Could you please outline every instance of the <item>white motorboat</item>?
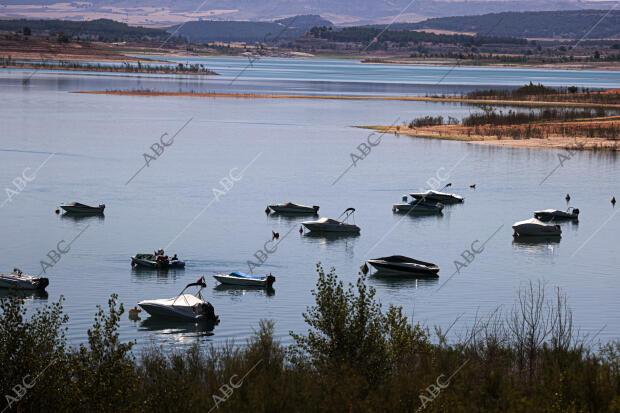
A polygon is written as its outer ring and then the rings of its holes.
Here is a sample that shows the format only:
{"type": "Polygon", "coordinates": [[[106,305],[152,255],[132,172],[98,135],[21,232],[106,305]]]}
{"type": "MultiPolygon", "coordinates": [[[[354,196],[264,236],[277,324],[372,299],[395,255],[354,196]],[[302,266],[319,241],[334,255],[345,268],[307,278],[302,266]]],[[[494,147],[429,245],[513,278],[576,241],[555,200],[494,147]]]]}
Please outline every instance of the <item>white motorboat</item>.
{"type": "Polygon", "coordinates": [[[514,230],[514,236],[560,236],[562,231],[559,225],[547,224],[535,218],[532,218],[527,220],[516,222],[512,227],[514,230]]]}
{"type": "Polygon", "coordinates": [[[265,287],[270,288],[275,281],[275,277],[270,274],[264,277],[258,276],[250,275],[240,272],[233,272],[229,274],[215,274],[213,277],[218,281],[223,284],[245,286],[265,287]]]}
{"type": "Polygon", "coordinates": [[[406,212],[411,214],[424,213],[441,213],[444,207],[443,204],[439,203],[425,202],[421,199],[415,199],[407,203],[407,198],[406,194],[403,198],[403,203],[394,204],[392,210],[394,212],[406,212]]]}
{"type": "Polygon", "coordinates": [[[9,288],[23,290],[44,290],[49,283],[48,278],[43,278],[35,277],[23,274],[21,270],[15,268],[12,274],[0,274],[0,288],[9,288]]]}
{"type": "Polygon", "coordinates": [[[284,202],[286,203],[268,205],[268,209],[270,209],[276,213],[302,214],[316,214],[320,207],[318,206],[309,206],[297,204],[290,202],[284,202]]]}
{"type": "Polygon", "coordinates": [[[85,214],[103,214],[105,207],[104,203],[97,206],[93,206],[80,203],[76,202],[71,202],[73,203],[59,206],[68,213],[85,214]]]}
{"type": "Polygon", "coordinates": [[[383,274],[428,276],[433,277],[438,277],[439,267],[435,264],[418,260],[404,256],[396,255],[390,256],[367,260],[369,261],[367,262],[383,274]]]}
{"type": "Polygon", "coordinates": [[[444,204],[453,203],[460,203],[464,202],[464,198],[458,195],[454,194],[441,192],[433,190],[426,190],[428,191],[417,193],[411,193],[409,194],[411,197],[425,201],[436,202],[440,202],[444,204]]]}
{"type": "Polygon", "coordinates": [[[335,220],[324,217],[314,221],[305,221],[300,223],[309,230],[315,232],[336,232],[359,233],[361,229],[354,223],[350,223],[346,221],[350,218],[353,218],[354,208],[348,208],[335,220]]]}
{"type": "Polygon", "coordinates": [[[578,220],[579,212],[580,212],[578,208],[569,207],[566,211],[559,210],[555,209],[549,209],[537,211],[534,211],[534,217],[540,220],[578,220]]]}
{"type": "Polygon", "coordinates": [[[204,277],[201,277],[197,282],[188,284],[177,297],[166,299],[145,300],[138,303],[139,306],[152,316],[171,319],[193,321],[218,321],[219,317],[215,315],[213,306],[208,302],[203,300],[200,291],[207,286],[204,281],[204,277]],[[196,295],[190,294],[184,294],[186,289],[195,286],[200,287],[196,295]]]}

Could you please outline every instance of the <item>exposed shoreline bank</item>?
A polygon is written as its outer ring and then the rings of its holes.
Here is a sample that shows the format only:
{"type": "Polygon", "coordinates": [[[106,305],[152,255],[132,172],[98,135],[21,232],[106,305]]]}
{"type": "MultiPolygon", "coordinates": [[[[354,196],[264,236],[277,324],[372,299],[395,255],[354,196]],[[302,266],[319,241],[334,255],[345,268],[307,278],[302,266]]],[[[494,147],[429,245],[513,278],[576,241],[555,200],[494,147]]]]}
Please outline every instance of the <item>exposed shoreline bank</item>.
{"type": "Polygon", "coordinates": [[[585,102],[563,102],[529,101],[476,99],[453,97],[397,96],[338,96],[316,95],[272,94],[236,93],[219,93],[215,92],[211,93],[175,92],[139,91],[74,91],[70,93],[96,94],[126,96],[192,97],[207,98],[239,98],[262,99],[316,99],[339,100],[386,100],[437,102],[455,103],[476,104],[490,104],[512,106],[557,106],[580,107],[611,107],[620,108],[620,104],[609,104],[585,102]]]}

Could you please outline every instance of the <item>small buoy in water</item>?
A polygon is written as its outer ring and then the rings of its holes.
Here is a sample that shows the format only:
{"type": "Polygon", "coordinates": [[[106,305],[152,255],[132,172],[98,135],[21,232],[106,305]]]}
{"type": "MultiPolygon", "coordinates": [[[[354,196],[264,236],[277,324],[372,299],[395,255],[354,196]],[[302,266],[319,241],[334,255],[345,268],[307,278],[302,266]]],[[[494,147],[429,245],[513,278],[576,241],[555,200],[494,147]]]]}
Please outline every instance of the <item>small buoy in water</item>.
{"type": "Polygon", "coordinates": [[[613,196],[611,202],[615,207],[616,201],[615,196],[614,198],[613,196]]]}
{"type": "Polygon", "coordinates": [[[367,274],[369,270],[369,269],[366,263],[364,263],[360,268],[363,274],[367,274]]]}
{"type": "Polygon", "coordinates": [[[303,228],[304,227],[300,226],[299,233],[302,234],[303,232],[303,228]]]}
{"type": "Polygon", "coordinates": [[[279,234],[278,232],[272,231],[273,239],[277,239],[279,238],[279,234]]]}
{"type": "Polygon", "coordinates": [[[267,214],[271,213],[270,212],[270,208],[268,207],[266,207],[265,212],[267,214]]]}
{"type": "Polygon", "coordinates": [[[60,209],[58,208],[56,208],[55,211],[56,214],[59,214],[60,213],[60,209]]]}
{"type": "Polygon", "coordinates": [[[570,201],[571,198],[569,194],[567,194],[565,198],[567,202],[570,201]]]}
{"type": "Polygon", "coordinates": [[[472,184],[471,183],[470,188],[475,189],[476,188],[476,184],[472,184]]]}

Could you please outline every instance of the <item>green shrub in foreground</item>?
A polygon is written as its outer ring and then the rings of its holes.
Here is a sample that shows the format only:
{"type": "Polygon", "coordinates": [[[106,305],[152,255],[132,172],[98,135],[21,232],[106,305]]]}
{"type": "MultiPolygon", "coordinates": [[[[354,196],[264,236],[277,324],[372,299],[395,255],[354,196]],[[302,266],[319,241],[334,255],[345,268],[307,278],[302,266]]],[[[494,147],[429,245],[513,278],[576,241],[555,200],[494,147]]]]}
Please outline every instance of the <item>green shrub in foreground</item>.
{"type": "Polygon", "coordinates": [[[264,412],[410,412],[418,410],[428,412],[620,412],[620,342],[608,343],[594,355],[589,341],[579,336],[572,326],[572,313],[559,289],[551,299],[545,295],[544,285],[531,283],[520,290],[514,306],[507,310],[500,308],[486,317],[477,317],[459,342],[449,344],[445,332],[435,328],[437,345],[432,343],[429,330],[409,321],[400,307],[389,306],[385,311],[375,298],[375,292],[361,276],[355,285],[344,286],[333,270],[326,273],[319,264],[317,285],[313,293],[316,302],[303,315],[308,327],[305,334],[291,333],[295,344],[285,347],[274,339],[274,323],[264,319],[244,347],[231,342],[219,347],[200,348],[197,343],[187,351],[167,353],[160,347],[147,348],[137,360],[131,351],[132,343],[121,343],[117,331],[123,308],[112,295],[107,311],[98,310],[86,344],[76,348],[68,347],[65,336],[67,317],[62,311],[62,299],[27,317],[23,299],[11,297],[0,300],[0,386],[7,411],[34,412],[58,411],[79,412],[185,411],[264,412]]]}

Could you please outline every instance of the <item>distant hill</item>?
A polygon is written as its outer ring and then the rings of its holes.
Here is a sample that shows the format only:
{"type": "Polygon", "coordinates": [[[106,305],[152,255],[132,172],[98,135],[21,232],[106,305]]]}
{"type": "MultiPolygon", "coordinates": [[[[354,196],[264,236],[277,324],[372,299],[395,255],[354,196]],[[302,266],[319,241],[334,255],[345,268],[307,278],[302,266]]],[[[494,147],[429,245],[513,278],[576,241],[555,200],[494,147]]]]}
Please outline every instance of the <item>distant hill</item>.
{"type": "Polygon", "coordinates": [[[608,9],[614,6],[615,1],[561,0],[418,0],[341,0],[334,1],[316,0],[211,0],[204,2],[193,0],[93,0],[72,2],[60,0],[1,0],[0,5],[0,17],[9,18],[45,18],[52,17],[71,20],[91,20],[97,18],[109,18],[134,24],[153,26],[169,26],[191,20],[203,19],[225,21],[263,21],[267,22],[302,14],[320,15],[339,25],[348,26],[371,24],[386,24],[394,20],[401,22],[417,22],[428,18],[485,14],[507,12],[594,9],[608,9]]]}
{"type": "MultiPolygon", "coordinates": [[[[271,42],[281,40],[293,40],[307,32],[310,28],[318,25],[331,27],[332,23],[316,15],[303,15],[282,19],[271,22],[233,21],[194,21],[183,24],[177,32],[178,35],[188,38],[193,42],[211,42],[215,41],[230,42],[271,42]]],[[[174,32],[178,26],[172,26],[167,31],[174,32]]]]}
{"type": "Polygon", "coordinates": [[[33,34],[59,33],[62,32],[68,35],[83,38],[89,38],[104,41],[119,41],[149,39],[164,39],[170,36],[165,30],[130,26],[126,24],[107,19],[100,19],[89,21],[49,20],[35,20],[15,19],[13,20],[0,20],[0,31],[4,31],[15,32],[23,30],[24,27],[29,27],[33,34]]]}
{"type": "Polygon", "coordinates": [[[333,26],[333,23],[323,18],[319,15],[314,15],[311,14],[307,15],[300,15],[283,19],[275,20],[275,22],[285,26],[289,26],[299,28],[309,29],[313,27],[323,27],[321,26],[329,27],[333,26]]]}
{"type": "MultiPolygon", "coordinates": [[[[473,32],[482,35],[504,36],[530,38],[545,38],[580,39],[587,34],[587,39],[610,38],[620,38],[620,10],[614,10],[605,16],[609,11],[601,10],[574,10],[570,11],[511,12],[495,13],[476,16],[466,16],[435,18],[416,23],[397,23],[391,26],[392,30],[406,30],[435,29],[462,32],[473,32]]],[[[374,27],[382,27],[378,25],[374,27]]]]}

